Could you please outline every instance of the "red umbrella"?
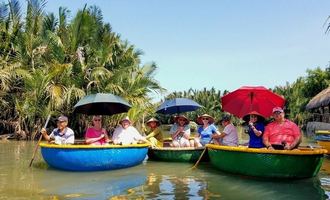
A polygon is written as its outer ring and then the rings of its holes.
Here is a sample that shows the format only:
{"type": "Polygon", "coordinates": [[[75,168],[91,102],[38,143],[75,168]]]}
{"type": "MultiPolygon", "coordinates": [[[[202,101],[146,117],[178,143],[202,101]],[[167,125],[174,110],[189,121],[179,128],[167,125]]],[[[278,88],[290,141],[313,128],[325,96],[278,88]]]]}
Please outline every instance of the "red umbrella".
{"type": "Polygon", "coordinates": [[[241,118],[253,111],[260,113],[264,117],[270,117],[272,114],[272,109],[275,107],[284,107],[285,99],[262,86],[243,86],[238,89],[232,92],[225,95],[221,98],[222,104],[222,109],[236,116],[241,118]]]}

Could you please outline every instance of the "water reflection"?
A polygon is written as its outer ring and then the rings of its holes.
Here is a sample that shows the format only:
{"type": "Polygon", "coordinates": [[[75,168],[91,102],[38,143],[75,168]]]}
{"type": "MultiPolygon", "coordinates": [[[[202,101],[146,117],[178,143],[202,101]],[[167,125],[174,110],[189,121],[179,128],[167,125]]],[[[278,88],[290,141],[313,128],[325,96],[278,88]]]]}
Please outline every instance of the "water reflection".
{"type": "MultiPolygon", "coordinates": [[[[327,195],[321,185],[319,177],[297,180],[270,180],[256,179],[248,177],[237,176],[216,171],[216,170],[205,164],[198,170],[187,170],[187,166],[168,166],[173,169],[170,171],[163,168],[162,172],[158,172],[148,173],[147,183],[144,187],[144,196],[148,199],[231,199],[280,199],[300,199],[298,200],[304,199],[308,200],[313,199],[327,199],[327,195]]],[[[152,163],[152,166],[156,167],[158,163],[152,163]]]]}
{"type": "Polygon", "coordinates": [[[40,177],[41,182],[40,183],[41,187],[44,188],[44,192],[47,196],[51,196],[56,197],[62,199],[79,199],[83,200],[98,199],[107,199],[115,197],[119,195],[125,195],[126,197],[134,195],[135,191],[142,187],[145,183],[147,179],[146,171],[142,167],[137,167],[133,170],[119,170],[88,173],[84,173],[78,172],[75,173],[71,172],[66,172],[54,170],[43,175],[48,177],[40,177]]]}
{"type": "MultiPolygon", "coordinates": [[[[208,189],[210,192],[214,191],[218,191],[223,199],[276,199],[280,200],[293,199],[297,199],[301,200],[304,199],[308,200],[315,199],[326,199],[327,197],[324,190],[321,187],[320,181],[318,177],[308,179],[294,180],[270,180],[256,179],[249,177],[245,177],[227,174],[220,174],[215,180],[208,182],[208,189]]],[[[212,168],[208,170],[212,172],[212,168]]]]}
{"type": "Polygon", "coordinates": [[[111,171],[93,172],[71,172],[61,171],[50,168],[43,160],[39,153],[32,168],[27,168],[33,151],[34,143],[16,142],[9,142],[0,144],[0,199],[72,199],[76,200],[85,199],[195,199],[243,199],[247,200],[252,199],[314,199],[327,199],[330,191],[330,156],[325,159],[321,170],[318,176],[310,179],[283,181],[255,179],[247,177],[238,176],[220,172],[214,169],[208,163],[200,163],[197,169],[191,171],[192,164],[188,163],[173,163],[149,161],[145,162],[141,165],[131,168],[111,171]]]}

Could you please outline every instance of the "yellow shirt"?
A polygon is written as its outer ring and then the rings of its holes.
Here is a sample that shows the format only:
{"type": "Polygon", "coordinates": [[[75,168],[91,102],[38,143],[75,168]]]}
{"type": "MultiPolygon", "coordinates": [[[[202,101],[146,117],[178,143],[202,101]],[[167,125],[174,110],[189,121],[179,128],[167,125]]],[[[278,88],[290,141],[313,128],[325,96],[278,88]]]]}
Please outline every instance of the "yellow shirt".
{"type": "Polygon", "coordinates": [[[157,127],[157,128],[151,131],[146,138],[147,139],[152,138],[150,137],[155,137],[158,141],[163,142],[163,135],[159,127],[157,127]]]}

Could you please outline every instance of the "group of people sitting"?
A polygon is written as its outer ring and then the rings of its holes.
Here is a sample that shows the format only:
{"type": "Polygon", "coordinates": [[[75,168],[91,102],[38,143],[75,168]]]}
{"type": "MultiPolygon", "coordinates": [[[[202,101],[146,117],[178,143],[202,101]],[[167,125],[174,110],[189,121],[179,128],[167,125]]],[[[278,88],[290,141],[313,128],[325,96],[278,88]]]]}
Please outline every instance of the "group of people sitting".
{"type": "MultiPolygon", "coordinates": [[[[121,145],[136,144],[142,142],[149,143],[149,141],[138,132],[137,129],[132,126],[132,123],[128,117],[126,117],[120,121],[120,125],[116,127],[114,131],[111,140],[106,130],[107,129],[102,128],[102,116],[98,115],[94,115],[92,119],[92,126],[87,129],[85,135],[85,143],[92,145],[103,145],[111,143],[121,145]]],[[[68,118],[65,116],[60,116],[57,120],[57,127],[52,131],[50,135],[48,135],[46,129],[44,128],[40,131],[45,139],[46,140],[52,143],[59,144],[74,144],[74,133],[72,129],[68,127],[68,118]]]]}
{"type": "MultiPolygon", "coordinates": [[[[247,114],[244,118],[248,123],[248,133],[250,138],[248,147],[253,148],[282,149],[296,149],[301,141],[301,134],[298,126],[293,122],[285,118],[285,114],[283,109],[276,106],[273,110],[273,115],[274,121],[265,126],[264,119],[259,113],[254,111],[247,114]]],[[[179,115],[174,118],[175,123],[171,126],[170,133],[172,140],[169,146],[176,147],[202,147],[209,143],[228,146],[238,146],[238,133],[236,127],[232,124],[230,115],[224,115],[220,121],[224,129],[220,132],[214,124],[214,118],[206,113],[197,118],[196,122],[200,125],[197,130],[198,134],[191,139],[190,127],[188,118],[183,115],[179,115]]],[[[102,145],[111,143],[124,145],[142,143],[148,143],[154,147],[162,147],[164,140],[159,121],[155,118],[150,119],[145,123],[149,128],[149,132],[146,137],[142,136],[137,129],[132,126],[132,123],[128,117],[121,120],[119,125],[115,129],[110,139],[107,132],[102,126],[102,116],[97,115],[92,117],[92,126],[87,129],[85,135],[85,143],[93,145],[102,145]]],[[[48,135],[45,128],[42,129],[42,134],[47,141],[51,141],[57,144],[74,144],[74,132],[68,126],[68,118],[65,116],[60,116],[57,121],[57,127],[48,135]]]]}

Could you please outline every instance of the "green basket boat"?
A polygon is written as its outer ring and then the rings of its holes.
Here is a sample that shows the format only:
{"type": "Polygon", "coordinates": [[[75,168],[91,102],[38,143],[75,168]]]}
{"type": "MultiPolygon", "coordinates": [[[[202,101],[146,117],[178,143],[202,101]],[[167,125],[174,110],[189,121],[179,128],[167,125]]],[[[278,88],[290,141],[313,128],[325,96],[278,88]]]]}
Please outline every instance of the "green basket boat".
{"type": "MultiPolygon", "coordinates": [[[[204,149],[204,147],[197,148],[191,147],[182,148],[168,147],[160,147],[158,148],[149,148],[148,153],[149,159],[154,160],[162,161],[175,162],[196,162],[199,158],[204,149]]],[[[207,160],[207,153],[204,153],[203,158],[203,160],[207,160]]]]}
{"type": "Polygon", "coordinates": [[[325,155],[328,151],[324,149],[319,149],[301,148],[293,150],[268,150],[264,148],[259,149],[244,147],[236,147],[222,146],[210,144],[207,144],[208,152],[210,160],[213,166],[223,171],[243,175],[259,177],[284,178],[306,178],[315,176],[319,171],[325,155]]]}

